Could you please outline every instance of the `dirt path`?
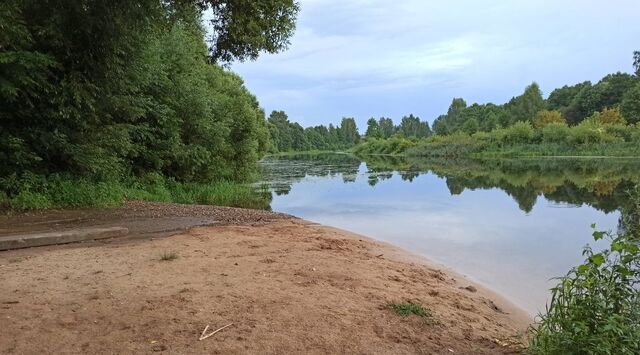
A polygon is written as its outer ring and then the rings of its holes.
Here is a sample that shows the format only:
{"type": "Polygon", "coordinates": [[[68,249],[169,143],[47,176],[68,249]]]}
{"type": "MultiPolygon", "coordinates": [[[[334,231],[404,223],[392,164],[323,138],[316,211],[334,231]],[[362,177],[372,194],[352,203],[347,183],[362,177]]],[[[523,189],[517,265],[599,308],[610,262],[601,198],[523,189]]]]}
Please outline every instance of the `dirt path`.
{"type": "Polygon", "coordinates": [[[199,227],[182,234],[151,240],[131,240],[125,243],[95,244],[28,249],[0,252],[0,353],[32,354],[53,353],[77,353],[110,354],[114,353],[229,354],[353,353],[487,354],[514,353],[513,348],[502,346],[527,326],[527,315],[478,286],[450,273],[415,260],[399,249],[346,232],[291,218],[279,218],[265,223],[199,227]],[[408,302],[418,303],[431,310],[433,316],[401,318],[387,306],[392,302],[408,302]],[[214,330],[230,323],[234,324],[202,342],[197,339],[207,324],[214,330]],[[159,260],[164,253],[176,253],[177,259],[170,261],[159,260]]]}

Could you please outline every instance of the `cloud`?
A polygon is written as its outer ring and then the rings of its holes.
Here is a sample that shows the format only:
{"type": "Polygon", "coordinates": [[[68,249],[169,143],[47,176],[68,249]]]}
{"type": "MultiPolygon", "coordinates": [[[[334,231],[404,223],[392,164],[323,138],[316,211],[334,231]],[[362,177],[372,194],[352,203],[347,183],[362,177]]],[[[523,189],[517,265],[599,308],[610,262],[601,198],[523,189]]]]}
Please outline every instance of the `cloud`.
{"type": "Polygon", "coordinates": [[[274,55],[263,55],[258,61],[236,64],[232,68],[240,73],[266,109],[284,109],[295,119],[307,124],[335,122],[344,115],[356,115],[361,126],[369,116],[398,116],[411,112],[420,114],[431,120],[446,109],[452,97],[465,97],[468,102],[503,102],[518,94],[532,81],[537,81],[547,93],[556,87],[586,80],[597,80],[607,73],[631,69],[630,55],[640,36],[640,26],[636,25],[640,4],[634,0],[619,0],[612,4],[594,0],[569,0],[561,2],[547,0],[509,1],[489,0],[480,2],[459,0],[440,2],[409,0],[391,2],[384,0],[303,0],[297,30],[288,51],[274,55]]]}

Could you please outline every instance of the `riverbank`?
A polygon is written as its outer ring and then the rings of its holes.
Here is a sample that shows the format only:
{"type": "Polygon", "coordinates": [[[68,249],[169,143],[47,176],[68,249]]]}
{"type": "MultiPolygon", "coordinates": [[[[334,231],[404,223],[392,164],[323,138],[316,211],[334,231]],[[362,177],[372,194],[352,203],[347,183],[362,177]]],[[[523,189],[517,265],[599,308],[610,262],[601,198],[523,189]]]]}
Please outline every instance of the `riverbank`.
{"type": "MultiPolygon", "coordinates": [[[[0,353],[148,353],[157,351],[171,353],[386,353],[489,354],[518,352],[511,344],[524,331],[531,320],[525,313],[491,292],[461,277],[395,247],[341,230],[270,212],[223,208],[226,220],[210,212],[214,225],[196,227],[171,235],[139,232],[137,238],[0,252],[0,304],[1,312],[0,353]],[[401,317],[388,306],[392,304],[421,304],[431,315],[401,317]],[[231,323],[230,327],[203,341],[197,341],[204,328],[216,329],[231,323]]],[[[142,203],[135,208],[142,215],[147,211],[160,223],[171,216],[158,212],[162,204],[146,207],[142,203]]],[[[200,209],[200,215],[206,215],[207,206],[184,207],[200,209]]],[[[1,221],[6,226],[14,217],[7,217],[1,221]]]]}

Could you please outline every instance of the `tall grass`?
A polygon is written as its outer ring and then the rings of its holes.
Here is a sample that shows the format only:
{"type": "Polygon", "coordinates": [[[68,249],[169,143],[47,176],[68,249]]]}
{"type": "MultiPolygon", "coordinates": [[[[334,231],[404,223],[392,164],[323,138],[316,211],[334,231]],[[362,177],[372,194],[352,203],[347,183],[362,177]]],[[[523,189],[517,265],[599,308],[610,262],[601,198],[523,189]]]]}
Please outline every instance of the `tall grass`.
{"type": "Polygon", "coordinates": [[[126,201],[138,200],[227,206],[260,209],[270,209],[271,193],[264,188],[256,189],[250,185],[229,181],[219,181],[207,183],[182,183],[156,175],[135,179],[128,179],[124,181],[92,181],[87,179],[75,178],[59,175],[54,175],[47,177],[29,174],[19,178],[6,179],[0,182],[3,191],[0,195],[0,210],[28,211],[55,208],[71,208],[94,207],[102,208],[120,206],[126,201]]]}

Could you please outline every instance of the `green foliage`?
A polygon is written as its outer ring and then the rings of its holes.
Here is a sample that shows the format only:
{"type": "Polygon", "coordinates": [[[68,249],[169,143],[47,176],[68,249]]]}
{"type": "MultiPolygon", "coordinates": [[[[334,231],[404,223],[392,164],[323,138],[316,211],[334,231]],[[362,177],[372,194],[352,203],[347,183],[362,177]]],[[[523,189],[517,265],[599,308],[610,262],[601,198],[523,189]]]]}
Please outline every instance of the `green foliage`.
{"type": "Polygon", "coordinates": [[[432,317],[432,314],[430,310],[418,304],[409,302],[407,303],[400,303],[402,304],[390,303],[388,306],[398,315],[405,318],[412,314],[425,318],[432,317]]]}
{"type": "Polygon", "coordinates": [[[383,138],[386,139],[390,138],[395,132],[395,127],[391,118],[389,118],[381,117],[378,121],[379,127],[383,134],[383,138]]]}
{"type": "Polygon", "coordinates": [[[487,144],[485,140],[476,139],[479,136],[471,136],[461,132],[444,136],[436,135],[420,141],[414,147],[407,149],[406,154],[410,156],[447,157],[464,157],[482,151],[487,144]]]}
{"type": "Polygon", "coordinates": [[[367,122],[367,129],[365,134],[366,138],[371,139],[376,139],[384,138],[384,134],[378,123],[375,118],[370,118],[367,122]]]}
{"type": "Polygon", "coordinates": [[[545,103],[540,89],[537,83],[533,83],[526,87],[524,92],[521,96],[515,97],[508,103],[504,106],[509,115],[506,124],[511,124],[522,121],[532,123],[537,113],[545,107],[545,103]]]}
{"type": "Polygon", "coordinates": [[[396,132],[408,138],[420,138],[430,136],[431,132],[428,122],[422,122],[419,117],[417,117],[412,114],[408,116],[404,116],[401,121],[400,125],[395,129],[396,132]]]}
{"type": "MultiPolygon", "coordinates": [[[[49,186],[60,188],[60,201],[51,199],[51,195],[23,189],[4,190],[3,195],[20,209],[87,205],[87,195],[98,193],[97,200],[90,205],[102,205],[100,194],[112,190],[105,185],[121,185],[129,179],[156,173],[180,184],[228,180],[241,181],[249,179],[255,170],[257,161],[269,147],[269,132],[264,116],[255,97],[248,92],[238,76],[209,61],[209,53],[216,61],[254,59],[260,51],[274,52],[283,49],[294,28],[298,5],[293,0],[157,1],[146,0],[133,3],[125,1],[86,2],[10,0],[0,8],[0,122],[0,180],[19,180],[29,176],[42,176],[49,186]],[[215,44],[207,49],[200,16],[207,7],[213,12],[215,44]],[[79,183],[72,196],[64,192],[69,188],[55,176],[79,183]]],[[[115,201],[111,196],[105,196],[104,201],[115,201]]]]}
{"type": "Polygon", "coordinates": [[[394,136],[386,140],[380,139],[376,139],[368,140],[364,143],[355,146],[353,152],[356,154],[364,155],[373,154],[387,154],[391,155],[398,154],[402,154],[410,148],[415,146],[415,142],[400,136],[394,136]]]}
{"type": "Polygon", "coordinates": [[[476,133],[479,129],[479,124],[477,120],[478,119],[472,118],[468,120],[463,124],[462,131],[470,135],[476,133]]]}
{"type": "Polygon", "coordinates": [[[600,113],[598,118],[598,122],[603,125],[625,125],[626,123],[625,119],[622,116],[618,107],[612,108],[604,108],[600,113]]]}
{"type": "Polygon", "coordinates": [[[534,354],[640,354],[640,266],[640,252],[637,236],[632,234],[614,235],[606,232],[594,231],[593,236],[596,241],[606,238],[610,243],[610,247],[600,252],[594,252],[589,246],[585,247],[583,254],[586,258],[584,264],[572,269],[567,275],[559,279],[559,284],[552,289],[552,300],[533,331],[529,351],[534,354]]]}
{"type": "Polygon", "coordinates": [[[259,56],[260,52],[276,53],[287,48],[289,44],[289,40],[295,29],[295,22],[299,9],[299,4],[293,0],[262,0],[258,1],[252,0],[197,0],[201,7],[210,9],[212,14],[211,22],[214,32],[212,40],[211,57],[214,61],[229,62],[235,59],[242,61],[247,59],[254,60],[259,56]]]}
{"type": "Polygon", "coordinates": [[[331,124],[327,127],[323,125],[304,128],[296,122],[290,122],[287,114],[283,111],[273,111],[268,118],[268,128],[271,139],[272,145],[269,150],[273,153],[281,152],[302,151],[314,151],[348,149],[358,142],[360,138],[355,122],[354,118],[344,118],[339,127],[335,127],[331,124]]]}
{"type": "Polygon", "coordinates": [[[627,122],[634,124],[640,122],[640,80],[633,88],[626,92],[623,98],[620,106],[620,110],[622,115],[627,122]]]}
{"type": "Polygon", "coordinates": [[[553,123],[566,125],[567,124],[561,112],[556,111],[543,110],[537,113],[533,123],[535,128],[539,129],[543,128],[549,124],[553,123]]]}
{"type": "Polygon", "coordinates": [[[140,178],[128,178],[122,182],[110,181],[95,181],[63,175],[51,175],[47,177],[28,174],[19,179],[14,176],[0,181],[2,189],[10,192],[12,197],[3,194],[3,200],[0,204],[0,208],[21,211],[55,208],[112,207],[121,205],[126,200],[142,200],[164,202],[173,202],[189,204],[204,204],[263,209],[268,209],[271,201],[271,194],[263,189],[256,189],[248,185],[230,181],[220,181],[205,183],[184,183],[165,178],[158,174],[153,173],[140,178]]]}
{"type": "Polygon", "coordinates": [[[530,143],[534,136],[535,132],[531,124],[532,123],[520,121],[509,127],[495,131],[501,141],[507,144],[515,144],[530,143]]]}
{"type": "MultiPolygon", "coordinates": [[[[579,155],[596,156],[640,156],[640,129],[636,126],[627,126],[623,124],[604,124],[600,113],[596,113],[579,125],[571,128],[562,123],[549,123],[541,129],[534,129],[529,122],[519,122],[506,128],[496,129],[490,132],[478,132],[472,135],[460,132],[449,135],[437,135],[417,141],[414,147],[410,147],[405,153],[410,156],[440,157],[465,157],[474,156],[495,157],[579,155]]],[[[362,151],[356,148],[356,152],[362,151]]]]}
{"type": "Polygon", "coordinates": [[[542,141],[545,143],[562,143],[567,142],[570,136],[571,132],[570,128],[565,123],[553,122],[545,125],[542,129],[542,141]]]}

